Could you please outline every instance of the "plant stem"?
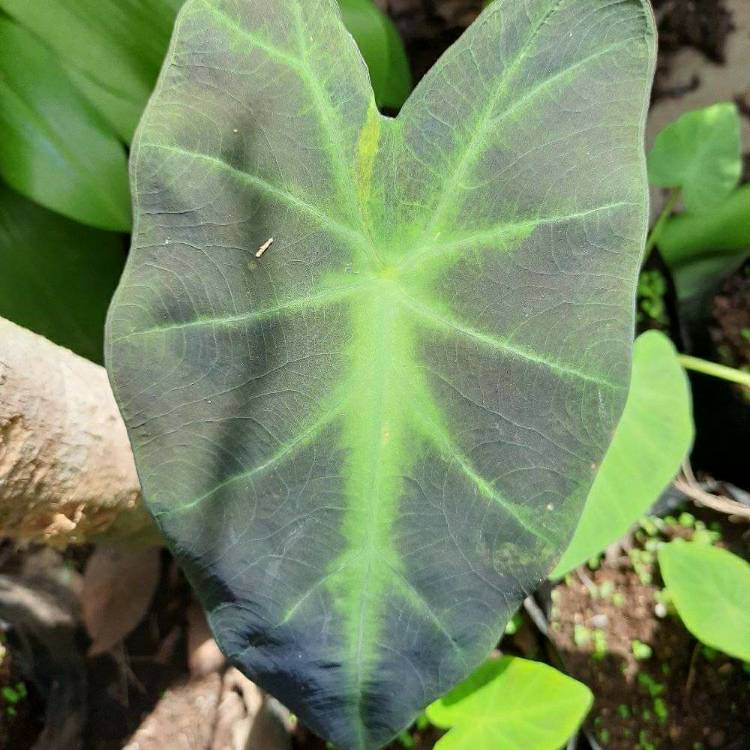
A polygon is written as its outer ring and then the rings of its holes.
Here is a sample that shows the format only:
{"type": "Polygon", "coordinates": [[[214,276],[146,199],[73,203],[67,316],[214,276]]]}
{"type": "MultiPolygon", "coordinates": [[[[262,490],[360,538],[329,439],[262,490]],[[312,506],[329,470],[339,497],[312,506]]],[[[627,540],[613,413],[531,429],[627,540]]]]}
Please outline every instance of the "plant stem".
{"type": "Polygon", "coordinates": [[[748,387],[750,387],[750,374],[741,370],[729,367],[698,358],[686,355],[679,355],[679,361],[685,369],[719,378],[748,387]]]}
{"type": "Polygon", "coordinates": [[[664,227],[674,211],[675,208],[681,197],[681,188],[673,188],[668,197],[663,209],[650,233],[646,244],[643,262],[647,260],[651,252],[658,242],[664,227]]]}

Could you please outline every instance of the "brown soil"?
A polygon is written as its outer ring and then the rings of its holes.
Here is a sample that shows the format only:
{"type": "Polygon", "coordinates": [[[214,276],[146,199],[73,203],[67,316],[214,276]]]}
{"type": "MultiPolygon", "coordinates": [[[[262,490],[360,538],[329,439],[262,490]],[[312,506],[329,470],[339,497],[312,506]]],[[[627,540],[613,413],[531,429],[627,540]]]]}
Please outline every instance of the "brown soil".
{"type": "Polygon", "coordinates": [[[12,651],[8,646],[4,637],[0,637],[0,750],[17,750],[31,746],[43,727],[37,722],[41,709],[41,704],[38,697],[19,672],[13,658],[12,651]]]}
{"type": "Polygon", "coordinates": [[[725,6],[723,0],[652,0],[659,29],[660,52],[672,52],[687,46],[694,47],[719,64],[724,62],[724,48],[727,36],[732,30],[732,16],[725,6]]]}
{"type": "MultiPolygon", "coordinates": [[[[702,647],[665,606],[653,557],[643,548],[649,537],[639,531],[640,540],[629,554],[625,552],[595,571],[581,569],[553,592],[552,637],[569,672],[592,688],[596,701],[586,726],[600,746],[608,750],[747,750],[750,746],[750,675],[740,662],[702,647]]],[[[726,534],[734,551],[750,552],[750,535],[741,536],[746,527],[731,527],[726,534]]],[[[666,534],[690,536],[685,530],[677,526],[666,534]]]]}
{"type": "Polygon", "coordinates": [[[726,363],[736,367],[750,367],[750,264],[746,264],[742,270],[729,278],[713,301],[713,314],[714,324],[711,329],[712,338],[719,353],[726,363]]]}
{"type": "Polygon", "coordinates": [[[171,557],[164,553],[165,565],[159,586],[145,618],[115,654],[105,654],[88,660],[88,707],[89,713],[86,742],[88,750],[120,750],[125,744],[125,740],[137,729],[165,691],[185,678],[188,672],[186,646],[187,609],[191,600],[189,586],[171,557]]]}

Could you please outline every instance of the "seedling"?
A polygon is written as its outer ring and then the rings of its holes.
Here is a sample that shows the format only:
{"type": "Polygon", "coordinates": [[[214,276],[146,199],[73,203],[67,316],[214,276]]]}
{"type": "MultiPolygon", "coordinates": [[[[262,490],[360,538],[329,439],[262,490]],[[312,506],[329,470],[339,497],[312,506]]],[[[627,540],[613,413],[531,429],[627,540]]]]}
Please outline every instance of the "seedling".
{"type": "Polygon", "coordinates": [[[653,654],[653,648],[637,639],[631,642],[631,650],[634,656],[638,660],[647,660],[651,658],[653,654]]]}

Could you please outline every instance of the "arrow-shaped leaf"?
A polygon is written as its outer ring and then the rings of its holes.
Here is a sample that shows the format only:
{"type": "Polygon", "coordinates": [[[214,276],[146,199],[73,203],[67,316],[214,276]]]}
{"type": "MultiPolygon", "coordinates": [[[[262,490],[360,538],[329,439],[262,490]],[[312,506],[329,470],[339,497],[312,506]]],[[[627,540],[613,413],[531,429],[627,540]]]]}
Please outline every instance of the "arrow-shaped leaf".
{"type": "Polygon", "coordinates": [[[346,749],[383,745],[423,707],[471,672],[486,657],[518,603],[551,569],[570,537],[622,408],[627,390],[636,279],[646,228],[646,185],[641,136],[655,56],[651,13],[643,0],[497,0],[426,76],[395,120],[378,115],[364,64],[332,0],[189,0],[179,17],[170,53],[135,143],[132,170],[137,222],[131,257],[109,321],[109,364],[114,387],[129,429],[149,505],[203,600],[214,632],[231,659],[318,732],[346,749]]]}

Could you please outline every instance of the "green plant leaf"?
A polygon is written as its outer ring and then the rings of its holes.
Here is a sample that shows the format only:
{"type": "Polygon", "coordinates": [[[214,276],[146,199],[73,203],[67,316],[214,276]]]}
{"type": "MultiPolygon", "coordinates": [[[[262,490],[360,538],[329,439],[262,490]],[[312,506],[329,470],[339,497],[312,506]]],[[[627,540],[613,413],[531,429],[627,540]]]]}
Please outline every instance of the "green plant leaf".
{"type": "MultiPolygon", "coordinates": [[[[151,92],[168,46],[175,16],[184,0],[69,0],[0,0],[0,7],[41,38],[57,52],[74,83],[121,138],[129,143],[151,92]]],[[[368,65],[378,105],[391,108],[400,108],[411,90],[411,74],[402,41],[389,18],[370,0],[339,0],[345,24],[358,43],[368,65]]]]}
{"type": "Polygon", "coordinates": [[[130,226],[130,201],[128,187],[126,155],[121,145],[96,115],[59,66],[55,55],[28,31],[6,18],[0,18],[0,176],[17,191],[48,208],[83,223],[104,229],[128,230],[130,226]]]}
{"type": "Polygon", "coordinates": [[[398,109],[403,105],[411,90],[411,75],[408,62],[402,41],[390,18],[385,14],[370,0],[339,0],[344,24],[353,36],[368,66],[376,101],[379,107],[398,109]]]}
{"type": "Polygon", "coordinates": [[[520,601],[548,572],[568,541],[624,405],[629,377],[636,278],[645,237],[647,190],[642,134],[654,58],[653,18],[642,0],[593,5],[587,0],[497,0],[424,78],[395,120],[378,115],[366,68],[332,0],[189,0],[178,18],[172,48],[134,145],[132,171],[137,216],[133,248],[108,321],[108,366],[133,445],[148,504],[203,600],[213,631],[234,663],[288,705],[310,728],[349,750],[381,746],[411,721],[418,710],[468,675],[488,654],[520,601]]]}
{"type": "Polygon", "coordinates": [[[66,219],[27,200],[0,182],[0,316],[32,330],[93,361],[102,362],[105,315],[125,261],[123,238],[118,235],[86,227],[66,219]]]}
{"type": "Polygon", "coordinates": [[[707,214],[682,214],[674,217],[667,222],[659,238],[659,250],[673,272],[678,294],[682,300],[698,297],[707,290],[712,291],[720,280],[738,267],[750,252],[750,185],[744,185],[732,193],[718,208],[707,214]]]}
{"type": "Polygon", "coordinates": [[[21,0],[0,0],[0,7],[46,42],[58,55],[80,89],[124,140],[129,141],[155,82],[168,45],[175,16],[183,0],[21,0]]]}
{"type": "Polygon", "coordinates": [[[559,750],[580,725],[590,709],[593,701],[592,693],[586,686],[545,664],[513,657],[505,657],[484,664],[464,682],[427,708],[427,717],[439,728],[451,730],[435,744],[436,750],[559,750]]]}
{"type": "Polygon", "coordinates": [[[635,345],[630,391],[622,417],[595,480],[573,539],[551,576],[558,578],[600,552],[623,535],[650,508],[677,473],[692,444],[694,434],[689,383],[672,344],[664,334],[653,330],[640,336],[635,345]]]}
{"type": "Polygon", "coordinates": [[[648,156],[649,177],[652,184],[663,187],[681,188],[686,209],[691,212],[708,212],[717,209],[738,185],[742,174],[741,138],[740,117],[736,105],[729,103],[720,103],[707,108],[686,113],[659,134],[648,156]]]}
{"type": "Polygon", "coordinates": [[[737,658],[750,662],[750,563],[725,550],[703,544],[678,541],[664,546],[659,550],[658,556],[661,572],[672,601],[685,625],[695,637],[705,644],[737,658]]]}

